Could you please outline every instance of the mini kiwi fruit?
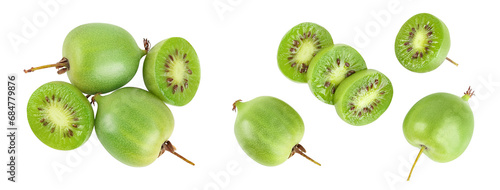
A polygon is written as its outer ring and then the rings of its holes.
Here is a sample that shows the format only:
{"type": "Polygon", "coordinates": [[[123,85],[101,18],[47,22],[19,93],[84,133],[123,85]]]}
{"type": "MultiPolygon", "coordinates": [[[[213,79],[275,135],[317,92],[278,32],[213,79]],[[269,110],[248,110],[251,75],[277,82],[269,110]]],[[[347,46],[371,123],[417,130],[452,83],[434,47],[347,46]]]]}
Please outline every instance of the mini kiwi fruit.
{"type": "Polygon", "coordinates": [[[428,13],[422,13],[415,15],[409,19],[404,23],[396,37],[395,44],[395,53],[398,60],[405,68],[411,71],[421,73],[432,71],[441,65],[445,59],[458,66],[459,65],[447,57],[450,47],[450,35],[447,26],[438,18],[428,13]]]}
{"type": "Polygon", "coordinates": [[[318,53],[311,61],[307,75],[309,87],[312,93],[320,100],[328,104],[333,104],[333,96],[338,85],[346,78],[358,71],[367,69],[365,61],[359,53],[355,49],[348,45],[342,44],[336,44],[336,45],[325,48],[318,53]]]}
{"type": "Polygon", "coordinates": [[[342,120],[352,125],[359,126],[368,124],[379,118],[387,109],[391,102],[393,94],[393,87],[391,81],[385,75],[378,71],[371,69],[366,69],[358,72],[345,79],[339,86],[334,96],[334,101],[337,113],[342,120]]]}
{"type": "Polygon", "coordinates": [[[144,38],[145,51],[140,49],[131,34],[124,29],[115,25],[104,23],[90,23],[78,26],[69,32],[64,41],[62,51],[63,58],[58,63],[46,65],[38,67],[33,67],[23,71],[26,73],[46,68],[54,67],[59,70],[56,73],[61,74],[66,73],[71,83],[84,93],[88,94],[105,93],[110,92],[123,86],[129,82],[134,76],[138,70],[140,59],[145,55],[149,48],[149,42],[144,38]]]}
{"type": "Polygon", "coordinates": [[[310,62],[320,50],[329,46],[333,45],[333,40],[329,32],[321,26],[317,24],[309,22],[304,22],[295,26],[286,33],[282,39],[279,45],[277,59],[278,65],[281,71],[285,76],[293,81],[301,83],[307,83],[307,74],[310,62]]]}
{"type": "Polygon", "coordinates": [[[162,41],[155,45],[146,56],[143,71],[144,83],[149,91],[157,96],[166,103],[177,106],[183,106],[190,102],[194,97],[197,91],[200,81],[200,66],[198,57],[195,50],[187,40],[179,37],[174,37],[162,41]]]}
{"type": "Polygon", "coordinates": [[[53,81],[45,84],[39,87],[31,96],[28,102],[27,109],[27,116],[30,127],[38,139],[48,146],[60,150],[71,150],[79,147],[88,140],[92,132],[94,125],[94,112],[89,102],[79,89],[68,83],[60,81],[53,81]]]}
{"type": "Polygon", "coordinates": [[[246,102],[239,100],[233,103],[233,111],[237,111],[237,115],[234,126],[234,130],[237,141],[246,154],[255,161],[266,166],[276,166],[282,164],[296,153],[301,155],[312,162],[320,166],[322,165],[305,154],[306,150],[300,143],[305,131],[304,123],[300,115],[289,105],[285,102],[277,98],[269,96],[261,96],[246,102]]]}
{"type": "Polygon", "coordinates": [[[170,152],[193,166],[195,164],[175,152],[176,149],[169,140],[174,128],[174,118],[171,111],[165,103],[153,94],[140,88],[130,87],[126,87],[117,90],[105,96],[98,94],[92,97],[93,101],[97,102],[98,106],[95,122],[95,128],[97,137],[106,150],[115,158],[126,165],[137,167],[143,167],[152,163],[166,151],[170,152]]]}

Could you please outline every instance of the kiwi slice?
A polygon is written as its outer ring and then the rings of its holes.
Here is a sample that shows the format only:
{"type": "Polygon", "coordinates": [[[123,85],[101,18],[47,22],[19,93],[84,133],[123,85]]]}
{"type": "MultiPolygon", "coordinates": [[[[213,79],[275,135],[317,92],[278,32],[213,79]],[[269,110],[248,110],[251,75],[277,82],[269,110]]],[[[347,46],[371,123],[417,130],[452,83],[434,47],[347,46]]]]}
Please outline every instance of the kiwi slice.
{"type": "Polygon", "coordinates": [[[358,71],[367,69],[365,61],[359,53],[353,47],[343,44],[336,44],[336,45],[325,48],[318,53],[311,61],[307,75],[309,87],[312,93],[320,100],[328,104],[333,104],[333,96],[339,84],[346,78],[358,71]]]}
{"type": "Polygon", "coordinates": [[[345,79],[339,86],[334,96],[334,100],[337,113],[341,119],[352,125],[359,126],[368,124],[376,120],[383,114],[390,104],[393,96],[393,89],[392,84],[386,76],[380,72],[372,69],[366,69],[358,72],[345,79]]]}
{"type": "Polygon", "coordinates": [[[285,76],[293,81],[301,83],[307,82],[307,73],[310,62],[320,50],[329,46],[333,45],[333,41],[329,32],[321,26],[314,23],[307,22],[296,25],[288,31],[282,39],[279,46],[277,58],[279,67],[281,71],[285,76]]]}
{"type": "Polygon", "coordinates": [[[434,70],[444,62],[445,58],[457,66],[457,64],[447,57],[450,47],[450,35],[447,27],[439,18],[427,13],[422,13],[413,16],[403,24],[396,38],[395,45],[395,53],[398,60],[404,67],[411,71],[422,73],[434,70]]]}
{"type": "Polygon", "coordinates": [[[60,81],[53,81],[45,84],[39,87],[30,97],[27,108],[27,115],[29,124],[33,132],[38,139],[48,146],[60,150],[71,150],[77,148],[87,141],[91,134],[94,126],[94,112],[89,102],[79,89],[68,83],[60,81]]]}
{"type": "Polygon", "coordinates": [[[148,53],[145,59],[143,73],[144,81],[147,89],[165,102],[172,105],[181,106],[185,105],[191,101],[196,94],[200,81],[200,67],[198,57],[194,49],[188,41],[179,37],[174,37],[162,41],[155,45],[148,53]]]}

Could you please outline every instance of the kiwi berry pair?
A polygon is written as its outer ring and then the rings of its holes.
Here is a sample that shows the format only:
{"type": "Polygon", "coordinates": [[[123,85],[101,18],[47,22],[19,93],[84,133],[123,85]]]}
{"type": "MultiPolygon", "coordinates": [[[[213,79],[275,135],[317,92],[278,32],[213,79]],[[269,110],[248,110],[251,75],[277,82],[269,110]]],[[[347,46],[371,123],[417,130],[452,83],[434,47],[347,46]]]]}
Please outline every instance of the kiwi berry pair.
{"type": "Polygon", "coordinates": [[[149,41],[144,39],[145,50],[141,50],[137,45],[133,37],[123,28],[111,24],[101,23],[91,23],[78,26],[67,35],[63,44],[63,58],[58,63],[39,67],[33,67],[25,71],[25,73],[54,66],[59,74],[67,73],[71,83],[84,93],[91,95],[98,93],[107,93],[122,87],[132,79],[137,72],[141,58],[147,54],[144,64],[143,76],[147,88],[164,101],[172,105],[181,106],[191,101],[197,90],[200,79],[200,70],[198,57],[192,46],[183,38],[175,37],[161,41],[149,51],[149,41]]]}
{"type": "MultiPolygon", "coordinates": [[[[150,129],[161,131],[161,136],[152,132],[134,133],[136,139],[152,139],[138,136],[150,134],[162,143],[152,148],[153,152],[158,149],[154,156],[147,155],[151,158],[165,151],[174,152],[175,148],[170,144],[165,143],[173,129],[173,116],[164,102],[172,105],[183,106],[190,102],[196,93],[200,80],[200,69],[198,57],[193,47],[183,38],[175,37],[164,40],[157,44],[149,51],[149,41],[144,40],[145,51],[139,48],[130,34],[122,28],[114,25],[102,23],[91,23],[78,26],[67,35],[63,47],[63,57],[59,63],[29,69],[24,72],[32,72],[36,70],[51,67],[58,69],[58,74],[68,73],[71,84],[65,82],[57,81],[47,83],[38,88],[32,95],[28,103],[27,110],[28,121],[33,132],[43,143],[55,149],[62,150],[70,150],[78,147],[88,140],[95,125],[100,141],[111,154],[119,159],[111,149],[119,149],[116,142],[122,142],[126,132],[150,129]],[[128,83],[138,70],[140,59],[146,54],[143,71],[144,81],[149,92],[133,87],[118,89],[128,83]],[[102,102],[103,106],[99,105],[96,119],[89,101],[83,94],[93,95],[98,105],[102,102]],[[129,120],[134,120],[127,123],[141,122],[128,127],[121,124],[129,120]],[[106,132],[114,126],[119,126],[122,131],[106,132]],[[115,91],[106,97],[100,94],[115,91]],[[161,111],[151,111],[156,109],[161,111]],[[127,109],[127,113],[122,112],[127,109]]],[[[135,166],[143,166],[149,164],[151,159],[139,161],[125,161],[118,159],[127,164],[135,166]]],[[[133,147],[141,146],[146,147],[148,143],[139,143],[133,147]]],[[[120,150],[134,150],[130,146],[120,150]]],[[[135,151],[141,153],[145,153],[144,149],[135,151]]],[[[122,151],[118,154],[132,154],[122,151]]],[[[118,143],[122,145],[127,143],[118,143]]]]}
{"type": "Polygon", "coordinates": [[[388,107],[392,99],[393,90],[390,80],[383,74],[375,70],[367,69],[365,61],[359,53],[355,49],[348,45],[342,44],[334,44],[330,33],[323,27],[314,23],[305,22],[295,26],[285,34],[279,46],[278,53],[278,64],[281,71],[284,75],[293,81],[301,83],[308,83],[311,91],[318,99],[327,104],[335,105],[338,115],[346,122],[352,125],[364,125],[374,121],[383,114],[388,107]]]}

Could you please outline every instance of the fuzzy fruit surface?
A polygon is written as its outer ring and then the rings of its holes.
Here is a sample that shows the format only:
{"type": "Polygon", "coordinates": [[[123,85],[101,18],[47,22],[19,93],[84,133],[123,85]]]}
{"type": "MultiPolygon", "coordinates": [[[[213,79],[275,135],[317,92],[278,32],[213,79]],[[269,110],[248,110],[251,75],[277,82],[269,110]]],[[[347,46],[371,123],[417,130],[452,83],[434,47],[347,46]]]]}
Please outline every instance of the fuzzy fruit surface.
{"type": "Polygon", "coordinates": [[[63,49],[63,57],[67,58],[69,63],[69,69],[67,72],[68,77],[72,84],[86,94],[107,93],[123,86],[131,80],[137,71],[140,60],[146,52],[140,49],[132,36],[127,31],[120,27],[114,25],[102,23],[91,23],[78,26],[69,33],[64,40],[63,49]]]}
{"type": "Polygon", "coordinates": [[[98,104],[98,108],[96,116],[95,126],[97,137],[108,152],[115,158],[125,164],[136,167],[146,166],[152,163],[159,155],[163,143],[171,136],[174,126],[174,121],[173,116],[169,108],[159,99],[154,95],[142,89],[130,87],[126,87],[118,90],[109,95],[105,96],[96,95],[95,99],[98,104]]]}
{"type": "Polygon", "coordinates": [[[234,127],[236,137],[239,144],[248,156],[260,164],[267,166],[276,166],[286,161],[289,157],[293,147],[300,142],[304,133],[304,123],[300,116],[291,106],[279,99],[268,96],[262,96],[247,102],[236,102],[237,116],[234,127]]]}
{"type": "Polygon", "coordinates": [[[474,125],[474,120],[472,111],[467,101],[469,96],[465,95],[461,98],[452,94],[444,93],[436,93],[427,96],[418,101],[410,110],[405,117],[403,125],[403,132],[408,142],[419,149],[423,146],[425,146],[423,153],[436,162],[448,162],[453,160],[460,156],[466,149],[472,137],[474,125]]]}

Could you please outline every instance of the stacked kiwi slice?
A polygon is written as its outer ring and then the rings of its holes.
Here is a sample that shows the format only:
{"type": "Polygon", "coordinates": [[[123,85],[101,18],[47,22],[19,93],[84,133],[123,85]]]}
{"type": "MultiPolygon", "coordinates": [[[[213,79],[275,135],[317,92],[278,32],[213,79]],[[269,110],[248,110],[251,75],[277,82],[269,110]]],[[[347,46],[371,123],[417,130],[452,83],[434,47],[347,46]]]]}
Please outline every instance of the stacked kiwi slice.
{"type": "Polygon", "coordinates": [[[392,99],[393,91],[391,82],[385,75],[376,70],[368,69],[364,60],[360,53],[350,46],[345,44],[334,44],[330,33],[323,27],[315,23],[305,22],[297,25],[288,31],[282,39],[278,49],[278,64],[281,71],[285,76],[295,82],[303,83],[307,82],[311,91],[315,97],[326,104],[335,105],[339,117],[349,124],[357,126],[369,124],[379,118],[385,111],[388,107],[392,99]]]}
{"type": "MultiPolygon", "coordinates": [[[[36,137],[45,144],[55,149],[62,150],[70,150],[80,147],[88,140],[95,126],[99,139],[108,151],[116,158],[115,151],[120,148],[130,150],[131,146],[151,146],[152,153],[147,157],[154,158],[166,151],[179,155],[174,152],[175,148],[167,141],[173,128],[173,117],[165,103],[177,106],[187,105],[193,98],[198,88],[200,81],[200,66],[198,57],[195,50],[187,40],[179,37],[174,37],[161,41],[150,50],[150,42],[144,38],[144,50],[140,49],[135,42],[134,38],[123,28],[111,24],[101,23],[89,23],[77,27],[70,31],[65,39],[63,49],[63,58],[58,63],[27,69],[24,73],[29,73],[41,69],[52,67],[58,69],[58,74],[67,73],[71,83],[59,81],[48,82],[34,91],[29,100],[27,108],[27,115],[29,124],[36,137]],[[149,92],[139,89],[123,88],[134,76],[139,67],[140,59],[145,55],[143,72],[144,82],[149,92]],[[122,134],[118,131],[131,131],[146,130],[147,128],[162,131],[163,135],[151,134],[155,131],[135,133],[133,138],[142,142],[128,143],[108,143],[112,142],[122,142],[131,137],[122,134]],[[105,100],[113,100],[118,106],[99,106],[97,117],[94,119],[94,111],[89,100],[89,96],[93,96],[91,101],[99,103],[105,100]],[[140,136],[149,133],[154,137],[158,137],[159,144],[151,144],[152,140],[148,137],[140,136]],[[99,135],[113,127],[120,128],[113,134],[99,135]],[[117,97],[119,93],[122,99],[114,98],[101,98],[103,93],[111,93],[110,97],[117,97]],[[135,101],[135,109],[125,102],[120,100],[135,101]],[[139,121],[141,125],[125,126],[139,121]],[[116,144],[129,147],[115,147],[116,144]],[[106,115],[106,118],[100,118],[99,115],[106,115]],[[109,118],[118,118],[113,121],[109,118]]],[[[132,164],[141,160],[146,148],[142,148],[133,155],[129,152],[125,153],[134,161],[124,163],[135,166],[143,166],[150,163],[132,164]]]]}

